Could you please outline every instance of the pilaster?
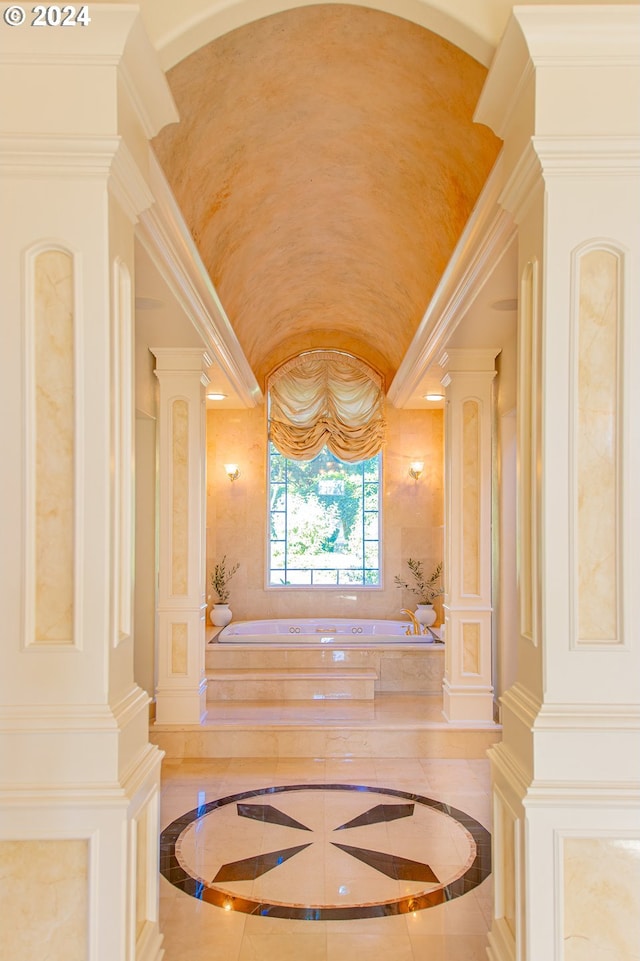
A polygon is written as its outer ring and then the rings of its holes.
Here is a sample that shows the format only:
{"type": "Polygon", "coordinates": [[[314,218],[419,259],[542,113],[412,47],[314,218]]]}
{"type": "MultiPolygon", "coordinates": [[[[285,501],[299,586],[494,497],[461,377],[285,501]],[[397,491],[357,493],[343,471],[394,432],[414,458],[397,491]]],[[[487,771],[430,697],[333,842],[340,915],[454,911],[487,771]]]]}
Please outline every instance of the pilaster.
{"type": "Polygon", "coordinates": [[[3,593],[3,634],[0,650],[0,862],[4,883],[0,913],[12,919],[2,937],[7,956],[39,956],[45,931],[55,957],[85,957],[93,961],[155,961],[163,955],[158,927],[157,828],[161,753],[148,741],[148,697],[133,681],[132,555],[133,505],[133,366],[134,224],[141,210],[153,201],[146,179],[148,140],[176,115],[166,82],[134,7],[97,5],[89,27],[3,30],[3,107],[0,124],[0,179],[3,348],[0,354],[3,470],[0,508],[4,547],[0,555],[0,581],[3,593]],[[47,898],[37,899],[38,927],[30,923],[25,892],[41,884],[41,864],[47,863],[47,898]],[[71,889],[73,911],[54,913],[71,889]]]}
{"type": "Polygon", "coordinates": [[[518,680],[503,696],[503,742],[491,751],[494,789],[494,854],[499,876],[489,954],[493,961],[574,961],[580,957],[630,956],[640,934],[634,911],[618,916],[625,897],[624,871],[632,871],[640,844],[640,649],[637,643],[640,518],[637,495],[640,485],[640,449],[632,427],[640,415],[640,386],[634,372],[639,357],[640,247],[636,212],[640,204],[640,11],[637,6],[516,7],[490,72],[476,115],[504,139],[505,181],[501,202],[518,223],[519,264],[518,525],[518,680]]]}
{"type": "Polygon", "coordinates": [[[159,385],[159,500],[158,683],[156,695],[156,724],[200,723],[206,711],[205,638],[206,597],[205,586],[206,487],[206,413],[205,388],[209,381],[205,371],[212,363],[205,351],[199,348],[153,348],[159,385]]]}
{"type": "Polygon", "coordinates": [[[443,712],[450,721],[493,721],[493,690],[491,672],[492,609],[491,600],[491,512],[493,380],[495,376],[495,358],[499,349],[469,350],[448,350],[439,361],[445,372],[442,381],[446,389],[445,428],[445,590],[444,610],[446,631],[445,674],[443,685],[443,712]]]}

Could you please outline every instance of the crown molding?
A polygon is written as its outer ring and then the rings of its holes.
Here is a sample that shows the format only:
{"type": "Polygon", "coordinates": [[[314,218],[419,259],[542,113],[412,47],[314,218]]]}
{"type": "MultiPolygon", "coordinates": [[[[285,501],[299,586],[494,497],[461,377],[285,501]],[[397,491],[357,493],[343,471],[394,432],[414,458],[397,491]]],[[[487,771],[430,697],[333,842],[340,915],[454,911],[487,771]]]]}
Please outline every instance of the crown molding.
{"type": "Polygon", "coordinates": [[[483,189],[417,331],[389,389],[387,398],[395,407],[402,408],[415,393],[426,370],[444,350],[445,345],[487,282],[516,237],[516,224],[509,212],[501,208],[499,203],[503,182],[503,161],[500,155],[483,189]]]}
{"type": "Polygon", "coordinates": [[[136,233],[157,268],[217,363],[246,407],[251,408],[261,404],[263,394],[233,329],[157,160],[150,149],[149,178],[155,201],[153,205],[142,213],[136,233]]]}
{"type": "Polygon", "coordinates": [[[44,177],[76,181],[81,178],[92,179],[103,179],[108,182],[109,189],[135,225],[141,211],[151,206],[153,202],[153,195],[128,146],[122,138],[78,135],[62,137],[29,134],[25,136],[17,135],[0,136],[0,176],[40,179],[44,177]]]}
{"type": "Polygon", "coordinates": [[[549,705],[542,705],[533,725],[534,731],[549,732],[579,732],[583,731],[622,732],[633,732],[640,731],[640,706],[632,704],[557,703],[549,705]]]}
{"type": "Polygon", "coordinates": [[[584,176],[638,175],[640,164],[640,137],[614,136],[607,135],[597,136],[536,136],[532,138],[531,145],[536,154],[545,175],[565,176],[569,177],[584,176]]]}
{"type": "Polygon", "coordinates": [[[0,732],[7,734],[15,733],[96,732],[116,732],[124,727],[142,711],[146,711],[150,698],[148,694],[135,684],[123,699],[113,707],[107,704],[31,704],[5,705],[0,708],[0,732]]]}
{"type": "Polygon", "coordinates": [[[116,136],[106,136],[76,135],[58,136],[46,134],[0,134],[0,171],[8,175],[26,177],[56,176],[69,179],[84,175],[88,177],[101,177],[108,173],[121,146],[121,139],[116,136]]]}

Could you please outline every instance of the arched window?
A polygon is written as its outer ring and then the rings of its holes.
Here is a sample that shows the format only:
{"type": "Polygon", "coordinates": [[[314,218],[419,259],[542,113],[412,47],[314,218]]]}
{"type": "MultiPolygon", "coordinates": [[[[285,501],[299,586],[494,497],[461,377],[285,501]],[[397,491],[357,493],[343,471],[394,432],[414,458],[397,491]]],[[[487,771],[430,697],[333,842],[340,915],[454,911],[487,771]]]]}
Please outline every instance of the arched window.
{"type": "Polygon", "coordinates": [[[322,350],[305,353],[281,366],[269,379],[269,587],[380,587],[380,532],[381,450],[385,436],[384,403],[381,378],[363,362],[343,352],[322,350]]]}
{"type": "Polygon", "coordinates": [[[317,456],[324,446],[343,461],[354,462],[370,458],[382,450],[385,434],[384,401],[381,376],[362,361],[345,352],[332,350],[319,350],[303,353],[282,365],[268,379],[269,405],[269,438],[281,452],[292,459],[307,460],[317,456]]]}

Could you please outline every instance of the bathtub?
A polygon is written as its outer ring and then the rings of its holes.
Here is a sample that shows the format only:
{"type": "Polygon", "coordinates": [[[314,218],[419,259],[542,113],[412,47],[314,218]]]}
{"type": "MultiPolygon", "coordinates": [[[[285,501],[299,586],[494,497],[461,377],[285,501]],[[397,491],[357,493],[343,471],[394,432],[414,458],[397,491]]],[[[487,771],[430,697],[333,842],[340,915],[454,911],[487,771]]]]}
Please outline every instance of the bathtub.
{"type": "Polygon", "coordinates": [[[300,644],[335,646],[357,645],[371,647],[411,643],[428,644],[441,643],[441,628],[431,628],[426,635],[407,635],[406,630],[411,627],[410,621],[342,618],[292,618],[288,619],[269,619],[232,622],[221,631],[217,639],[219,643],[300,644]]]}

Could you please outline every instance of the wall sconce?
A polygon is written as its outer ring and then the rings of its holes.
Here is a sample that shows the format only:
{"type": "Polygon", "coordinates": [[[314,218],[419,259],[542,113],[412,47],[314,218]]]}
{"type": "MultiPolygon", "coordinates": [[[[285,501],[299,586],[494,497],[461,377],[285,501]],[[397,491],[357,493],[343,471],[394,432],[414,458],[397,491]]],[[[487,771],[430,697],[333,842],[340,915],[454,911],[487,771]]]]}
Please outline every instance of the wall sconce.
{"type": "Polygon", "coordinates": [[[420,461],[414,461],[410,463],[409,474],[414,480],[418,480],[424,468],[424,462],[420,461]]]}
{"type": "Polygon", "coordinates": [[[240,476],[240,472],[237,464],[233,463],[229,463],[224,465],[225,471],[231,482],[235,481],[240,476]]]}

